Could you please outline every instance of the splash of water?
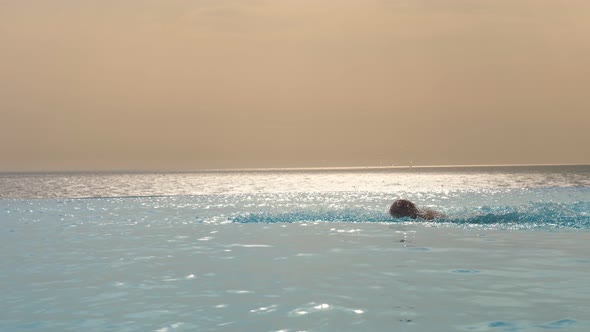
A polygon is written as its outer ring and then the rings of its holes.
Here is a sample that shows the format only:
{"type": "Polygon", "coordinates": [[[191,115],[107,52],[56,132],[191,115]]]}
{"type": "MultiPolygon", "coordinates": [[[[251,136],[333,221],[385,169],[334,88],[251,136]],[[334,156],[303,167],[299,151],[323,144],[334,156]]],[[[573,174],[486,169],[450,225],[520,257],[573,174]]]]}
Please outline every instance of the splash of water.
{"type": "MultiPolygon", "coordinates": [[[[495,227],[500,228],[561,228],[590,229],[590,202],[576,202],[574,203],[532,203],[521,206],[505,206],[491,207],[485,206],[474,209],[465,209],[449,212],[445,218],[429,221],[429,223],[495,227]]],[[[229,218],[230,221],[237,223],[283,223],[306,222],[382,222],[386,223],[409,222],[426,222],[419,219],[415,220],[408,218],[394,219],[383,212],[364,209],[304,209],[282,213],[268,213],[270,212],[240,214],[229,218]]]]}

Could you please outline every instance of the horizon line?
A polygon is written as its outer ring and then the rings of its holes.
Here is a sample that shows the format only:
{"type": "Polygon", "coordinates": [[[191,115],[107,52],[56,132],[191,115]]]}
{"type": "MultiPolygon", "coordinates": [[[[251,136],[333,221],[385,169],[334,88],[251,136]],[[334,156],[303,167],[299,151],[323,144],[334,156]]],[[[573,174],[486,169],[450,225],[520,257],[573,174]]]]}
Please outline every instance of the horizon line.
{"type": "Polygon", "coordinates": [[[138,169],[134,170],[130,169],[96,170],[89,169],[71,170],[38,170],[16,171],[0,171],[0,174],[49,174],[78,173],[193,173],[240,172],[266,172],[289,171],[338,171],[375,170],[379,170],[420,169],[451,168],[483,168],[506,167],[545,167],[568,166],[590,166],[590,164],[580,163],[549,163],[547,164],[462,164],[452,165],[448,164],[434,165],[400,165],[380,166],[376,165],[370,166],[334,166],[300,167],[265,167],[243,168],[215,168],[193,169],[138,169]]]}

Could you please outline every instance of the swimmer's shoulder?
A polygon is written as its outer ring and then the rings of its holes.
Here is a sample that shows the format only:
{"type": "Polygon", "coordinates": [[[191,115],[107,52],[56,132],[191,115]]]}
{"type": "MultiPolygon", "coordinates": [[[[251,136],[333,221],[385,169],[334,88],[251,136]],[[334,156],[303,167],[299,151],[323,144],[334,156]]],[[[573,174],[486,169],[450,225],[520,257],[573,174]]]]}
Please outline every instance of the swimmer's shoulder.
{"type": "Polygon", "coordinates": [[[425,208],[427,209],[422,209],[420,210],[418,215],[419,217],[427,220],[431,220],[435,219],[442,218],[446,217],[446,215],[440,212],[431,209],[425,208]]]}

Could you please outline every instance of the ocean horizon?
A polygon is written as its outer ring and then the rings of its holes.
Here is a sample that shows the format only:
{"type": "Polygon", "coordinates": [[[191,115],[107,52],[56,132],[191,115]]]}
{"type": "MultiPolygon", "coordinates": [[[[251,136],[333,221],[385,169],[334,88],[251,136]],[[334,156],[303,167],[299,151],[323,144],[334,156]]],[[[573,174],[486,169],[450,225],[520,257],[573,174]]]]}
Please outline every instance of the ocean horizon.
{"type": "Polygon", "coordinates": [[[248,167],[226,168],[209,168],[175,169],[134,169],[130,168],[112,169],[55,169],[11,170],[0,170],[0,174],[47,174],[90,173],[189,173],[212,172],[264,172],[287,171],[335,171],[342,170],[346,171],[363,170],[379,170],[416,169],[477,168],[494,168],[517,167],[549,167],[590,166],[590,164],[582,163],[535,163],[497,164],[416,164],[409,164],[372,165],[336,166],[312,166],[290,167],[248,167]]]}

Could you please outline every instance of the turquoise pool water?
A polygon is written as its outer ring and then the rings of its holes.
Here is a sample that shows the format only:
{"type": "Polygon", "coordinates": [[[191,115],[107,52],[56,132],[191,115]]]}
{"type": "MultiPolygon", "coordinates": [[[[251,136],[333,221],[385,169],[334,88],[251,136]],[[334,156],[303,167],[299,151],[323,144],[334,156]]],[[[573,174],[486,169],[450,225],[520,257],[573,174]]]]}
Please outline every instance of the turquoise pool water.
{"type": "Polygon", "coordinates": [[[589,331],[590,323],[590,167],[557,167],[269,172],[78,174],[5,174],[0,177],[0,256],[2,263],[0,274],[0,331],[446,331],[589,331]],[[390,202],[400,196],[445,213],[448,217],[432,222],[390,218],[386,212],[390,202]]]}

